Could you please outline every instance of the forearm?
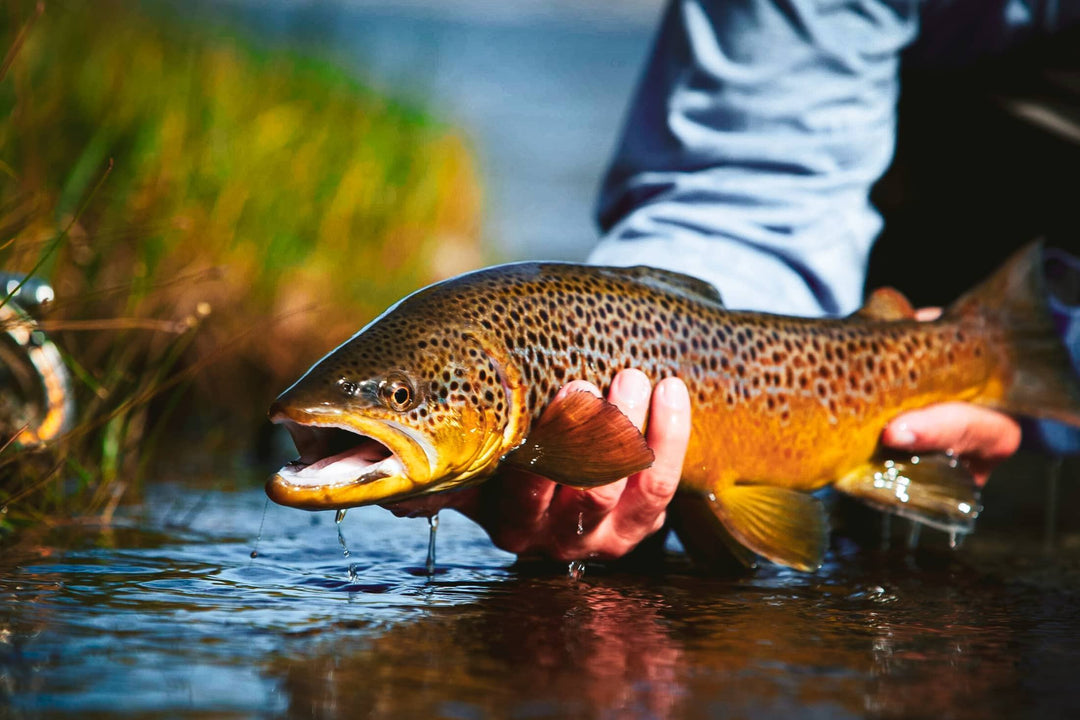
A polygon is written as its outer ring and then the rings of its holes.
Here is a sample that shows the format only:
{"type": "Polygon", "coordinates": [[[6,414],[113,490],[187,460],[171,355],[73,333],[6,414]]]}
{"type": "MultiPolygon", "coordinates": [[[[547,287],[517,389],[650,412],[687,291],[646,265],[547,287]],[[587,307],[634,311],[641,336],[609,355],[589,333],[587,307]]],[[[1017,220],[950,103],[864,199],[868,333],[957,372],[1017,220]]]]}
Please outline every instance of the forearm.
{"type": "Polygon", "coordinates": [[[719,286],[727,306],[808,315],[849,313],[861,299],[866,258],[881,221],[868,202],[869,189],[888,166],[893,151],[898,52],[915,36],[914,8],[904,15],[878,1],[823,12],[816,2],[775,3],[763,0],[706,4],[679,0],[670,5],[650,63],[634,101],[619,151],[606,179],[598,212],[604,237],[590,258],[593,263],[658,265],[704,277],[719,286]]]}

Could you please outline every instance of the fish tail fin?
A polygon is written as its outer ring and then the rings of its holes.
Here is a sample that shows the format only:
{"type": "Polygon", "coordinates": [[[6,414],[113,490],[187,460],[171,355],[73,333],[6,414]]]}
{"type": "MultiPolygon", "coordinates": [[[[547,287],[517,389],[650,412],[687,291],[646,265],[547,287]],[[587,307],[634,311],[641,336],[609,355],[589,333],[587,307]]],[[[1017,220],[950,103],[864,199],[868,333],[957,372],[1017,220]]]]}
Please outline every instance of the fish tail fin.
{"type": "Polygon", "coordinates": [[[1070,357],[1056,329],[1049,305],[1049,296],[1044,276],[1043,242],[1032,242],[1014,254],[1005,264],[986,280],[961,297],[947,309],[944,318],[955,321],[982,320],[999,329],[1002,335],[1001,360],[1004,369],[1001,393],[985,402],[1010,413],[1053,420],[1080,427],[1080,380],[1073,369],[1070,357]]]}

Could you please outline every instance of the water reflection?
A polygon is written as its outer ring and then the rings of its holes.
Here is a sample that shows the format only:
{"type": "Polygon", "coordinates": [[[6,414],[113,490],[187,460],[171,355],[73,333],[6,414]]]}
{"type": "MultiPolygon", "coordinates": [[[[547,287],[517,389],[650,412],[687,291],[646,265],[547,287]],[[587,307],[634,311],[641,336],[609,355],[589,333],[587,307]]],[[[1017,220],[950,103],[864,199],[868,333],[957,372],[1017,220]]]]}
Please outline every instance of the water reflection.
{"type": "Polygon", "coordinates": [[[429,579],[424,568],[428,524],[399,520],[379,510],[351,512],[345,521],[352,557],[340,555],[332,514],[313,515],[270,508],[255,561],[250,556],[264,506],[258,492],[236,494],[213,492],[195,515],[153,496],[149,506],[163,509],[108,530],[78,527],[48,531],[0,557],[0,700],[19,718],[64,711],[82,715],[123,710],[152,718],[192,714],[327,717],[758,717],[1065,716],[1078,709],[1068,669],[1080,658],[1080,557],[1064,552],[1047,559],[1008,538],[973,542],[957,554],[845,551],[816,577],[776,569],[737,579],[701,577],[675,561],[654,574],[605,571],[591,565],[582,580],[566,578],[564,566],[548,569],[516,568],[463,519],[451,513],[441,520],[439,572],[429,579]],[[190,525],[178,528],[168,520],[187,516],[190,525]]]}
{"type": "Polygon", "coordinates": [[[326,637],[299,656],[283,656],[269,665],[268,673],[280,677],[292,712],[327,717],[455,716],[708,717],[733,714],[760,717],[813,713],[831,717],[906,717],[943,714],[953,717],[985,717],[1008,705],[1029,703],[1019,673],[1028,636],[1020,632],[1008,595],[961,569],[944,564],[922,578],[898,577],[898,585],[861,586],[832,567],[831,579],[817,583],[784,573],[746,581],[726,582],[684,575],[648,580],[614,576],[576,582],[563,578],[513,578],[473,603],[432,609],[414,622],[394,626],[357,649],[326,637]]]}

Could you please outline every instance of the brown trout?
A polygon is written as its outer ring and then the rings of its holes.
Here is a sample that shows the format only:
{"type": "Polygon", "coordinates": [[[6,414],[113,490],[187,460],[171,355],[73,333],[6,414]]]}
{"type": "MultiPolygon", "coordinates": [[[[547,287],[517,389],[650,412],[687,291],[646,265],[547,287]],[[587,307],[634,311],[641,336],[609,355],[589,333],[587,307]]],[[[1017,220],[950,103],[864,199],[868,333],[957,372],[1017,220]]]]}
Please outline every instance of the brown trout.
{"type": "Polygon", "coordinates": [[[878,437],[889,420],[904,411],[952,399],[1080,426],[1080,390],[1046,307],[1040,245],[1032,244],[931,322],[916,321],[910,304],[895,289],[878,290],[861,311],[842,319],[810,319],[725,310],[715,287],[692,277],[646,267],[621,268],[559,263],[519,263],[483,269],[434,285],[406,297],[316,364],[272,404],[270,419],[287,427],[301,456],[269,480],[266,493],[279,504],[314,510],[393,502],[479,483],[503,466],[523,468],[570,486],[585,488],[608,483],[650,466],[654,458],[642,435],[615,406],[588,393],[571,393],[549,408],[557,389],[573,378],[590,381],[606,391],[617,370],[640,367],[653,381],[679,375],[690,389],[693,426],[679,491],[698,494],[714,518],[717,533],[746,563],[756,556],[808,571],[820,566],[829,530],[820,501],[810,493],[829,485],[878,507],[954,531],[968,531],[979,509],[977,491],[962,466],[942,458],[883,461],[878,437]]]}

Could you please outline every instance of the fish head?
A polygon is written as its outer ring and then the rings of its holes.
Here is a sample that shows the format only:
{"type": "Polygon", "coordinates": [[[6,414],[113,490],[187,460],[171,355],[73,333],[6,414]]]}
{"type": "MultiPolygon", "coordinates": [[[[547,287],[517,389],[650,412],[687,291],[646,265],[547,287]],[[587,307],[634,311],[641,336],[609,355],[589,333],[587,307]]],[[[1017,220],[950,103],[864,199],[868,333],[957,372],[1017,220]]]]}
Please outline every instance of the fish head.
{"type": "Polygon", "coordinates": [[[267,484],[268,497],[280,504],[312,510],[335,509],[396,501],[459,487],[489,475],[505,452],[509,402],[498,366],[466,328],[450,321],[421,323],[398,322],[393,313],[362,331],[316,364],[299,380],[278,397],[269,410],[270,420],[289,430],[300,456],[280,469],[267,484]]]}

